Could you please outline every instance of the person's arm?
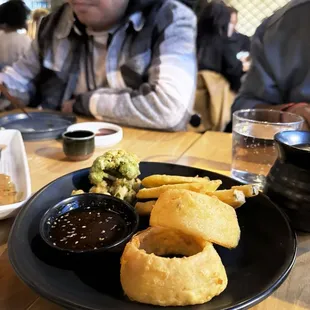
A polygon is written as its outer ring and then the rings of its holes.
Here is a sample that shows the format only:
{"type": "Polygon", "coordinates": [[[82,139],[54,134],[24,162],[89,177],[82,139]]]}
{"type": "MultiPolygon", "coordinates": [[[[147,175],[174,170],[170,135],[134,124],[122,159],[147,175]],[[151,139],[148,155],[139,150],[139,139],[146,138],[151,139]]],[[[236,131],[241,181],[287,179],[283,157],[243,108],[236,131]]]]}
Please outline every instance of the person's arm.
{"type": "Polygon", "coordinates": [[[242,41],[243,39],[242,46],[242,51],[245,51],[250,52],[251,46],[251,41],[249,37],[245,35],[242,35],[242,41]]]}
{"type": "Polygon", "coordinates": [[[24,56],[28,51],[31,47],[32,41],[33,41],[29,36],[25,34],[25,36],[24,34],[21,41],[20,39],[21,43],[21,49],[20,58],[24,56]]]}
{"type": "Polygon", "coordinates": [[[222,65],[223,71],[221,72],[229,82],[232,90],[236,92],[238,91],[241,85],[241,78],[243,74],[243,70],[242,61],[238,60],[236,56],[235,51],[232,45],[233,43],[228,39],[224,40],[223,57],[222,61],[222,65]]]}
{"type": "Polygon", "coordinates": [[[243,109],[249,109],[259,107],[259,105],[267,105],[275,106],[279,105],[283,102],[281,93],[278,88],[272,72],[271,66],[269,60],[269,55],[265,52],[263,36],[264,38],[265,29],[268,19],[258,28],[252,40],[251,53],[252,63],[245,80],[240,90],[240,93],[236,99],[232,107],[232,112],[243,109]]]}
{"type": "Polygon", "coordinates": [[[38,46],[37,40],[34,40],[31,44],[30,48],[27,51],[19,60],[10,67],[5,67],[3,71],[0,74],[0,84],[3,84],[8,90],[11,96],[15,97],[25,104],[27,104],[30,96],[30,92],[34,90],[32,83],[33,79],[36,77],[40,70],[40,66],[38,46]]]}
{"type": "Polygon", "coordinates": [[[78,96],[73,108],[74,113],[94,116],[99,119],[103,117],[111,121],[131,126],[169,130],[179,130],[185,128],[190,116],[189,111],[192,107],[196,84],[196,58],[195,54],[196,20],[194,13],[183,5],[168,1],[160,10],[155,21],[157,28],[156,36],[152,53],[153,57],[148,74],[148,82],[143,84],[137,90],[127,89],[115,89],[101,88],[96,91],[78,96]]]}

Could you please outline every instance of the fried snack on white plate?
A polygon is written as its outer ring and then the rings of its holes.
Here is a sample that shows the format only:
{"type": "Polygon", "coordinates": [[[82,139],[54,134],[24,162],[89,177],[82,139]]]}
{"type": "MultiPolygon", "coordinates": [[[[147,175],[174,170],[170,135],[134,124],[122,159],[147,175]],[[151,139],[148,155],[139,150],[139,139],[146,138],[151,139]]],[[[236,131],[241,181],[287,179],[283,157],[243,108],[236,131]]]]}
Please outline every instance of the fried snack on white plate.
{"type": "Polygon", "coordinates": [[[135,208],[137,212],[140,216],[145,216],[150,215],[151,212],[156,202],[156,200],[150,200],[152,201],[142,202],[138,202],[135,204],[135,208]]]}
{"type": "Polygon", "coordinates": [[[139,199],[150,199],[157,198],[163,193],[168,190],[173,189],[183,189],[192,191],[204,194],[208,192],[213,192],[222,184],[222,180],[212,180],[214,181],[209,181],[205,183],[187,183],[181,184],[167,185],[163,185],[158,187],[150,188],[146,188],[142,189],[138,192],[136,197],[139,199]]]}
{"type": "Polygon", "coordinates": [[[242,206],[246,201],[244,193],[242,191],[235,189],[231,189],[229,190],[221,190],[213,192],[206,193],[206,195],[216,197],[223,202],[227,204],[236,209],[237,208],[242,206]]]}
{"type": "Polygon", "coordinates": [[[156,187],[158,187],[164,185],[178,184],[189,183],[207,183],[211,180],[207,177],[189,177],[170,175],[163,175],[157,174],[159,175],[153,175],[146,177],[142,180],[142,185],[147,188],[156,187]]]}
{"type": "Polygon", "coordinates": [[[240,237],[240,229],[235,209],[219,200],[218,198],[185,190],[169,190],[160,195],[151,213],[150,220],[150,226],[160,226],[179,230],[186,234],[209,241],[227,248],[235,248],[238,244],[240,237]]]}
{"type": "Polygon", "coordinates": [[[126,246],[121,259],[121,284],[126,295],[132,300],[144,303],[163,306],[182,306],[206,303],[215,296],[219,295],[227,286],[227,277],[225,269],[218,254],[211,243],[201,239],[199,240],[182,232],[161,227],[152,227],[135,235],[132,239],[126,246]],[[174,256],[172,255],[185,256],[187,257],[176,257],[170,258],[166,256],[174,256]]]}
{"type": "Polygon", "coordinates": [[[232,189],[234,189],[239,190],[243,192],[246,198],[248,198],[256,196],[259,194],[259,188],[258,186],[254,184],[251,184],[249,185],[233,186],[232,189]]]}

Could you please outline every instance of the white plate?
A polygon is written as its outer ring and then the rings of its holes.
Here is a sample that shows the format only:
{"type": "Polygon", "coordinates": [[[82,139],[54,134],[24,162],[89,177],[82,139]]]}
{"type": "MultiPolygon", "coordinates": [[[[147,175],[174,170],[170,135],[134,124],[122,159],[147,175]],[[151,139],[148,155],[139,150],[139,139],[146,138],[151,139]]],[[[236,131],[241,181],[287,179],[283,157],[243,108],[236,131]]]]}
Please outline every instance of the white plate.
{"type": "Polygon", "coordinates": [[[16,187],[17,192],[22,192],[22,201],[17,203],[6,205],[0,206],[0,219],[4,219],[16,215],[17,211],[23,204],[31,195],[31,184],[30,175],[26,153],[23,140],[20,132],[16,130],[0,130],[0,144],[7,146],[1,151],[0,168],[0,173],[10,176],[16,187]]]}
{"type": "Polygon", "coordinates": [[[115,133],[103,136],[96,136],[95,139],[95,145],[98,147],[109,147],[114,145],[118,143],[122,140],[123,136],[123,131],[121,127],[114,124],[103,122],[83,122],[85,123],[80,123],[72,125],[67,128],[67,131],[84,130],[88,130],[93,132],[98,135],[100,129],[110,129],[116,131],[115,133]]]}

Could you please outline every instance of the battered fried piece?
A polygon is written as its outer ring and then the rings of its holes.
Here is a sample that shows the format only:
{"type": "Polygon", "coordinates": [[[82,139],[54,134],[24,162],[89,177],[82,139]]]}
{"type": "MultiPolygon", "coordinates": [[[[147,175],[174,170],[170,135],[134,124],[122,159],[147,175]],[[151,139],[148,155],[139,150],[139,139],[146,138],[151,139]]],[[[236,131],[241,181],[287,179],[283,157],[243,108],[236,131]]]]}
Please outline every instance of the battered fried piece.
{"type": "Polygon", "coordinates": [[[156,187],[158,187],[164,185],[178,184],[189,183],[207,183],[211,180],[207,177],[187,177],[171,175],[152,175],[148,177],[147,177],[142,180],[142,185],[147,188],[156,187]]]}
{"type": "Polygon", "coordinates": [[[146,216],[150,215],[151,212],[156,202],[156,200],[150,200],[152,201],[142,202],[138,202],[136,203],[135,208],[137,212],[140,216],[146,216]]]}
{"type": "Polygon", "coordinates": [[[108,185],[106,181],[101,181],[100,183],[90,188],[89,193],[106,194],[110,195],[108,189],[108,185]]]}
{"type": "Polygon", "coordinates": [[[243,192],[246,198],[248,198],[256,196],[259,194],[259,189],[257,185],[244,185],[240,186],[233,186],[232,189],[234,189],[239,190],[243,192]]]}
{"type": "Polygon", "coordinates": [[[140,174],[138,157],[134,154],[129,153],[123,150],[111,150],[106,152],[102,155],[96,158],[90,170],[89,178],[90,182],[93,186],[90,191],[92,193],[99,193],[108,194],[131,203],[135,200],[136,194],[140,187],[141,181],[136,177],[140,174]]]}
{"type": "Polygon", "coordinates": [[[72,195],[81,195],[86,193],[82,190],[73,190],[71,194],[72,195]]]}
{"type": "Polygon", "coordinates": [[[139,166],[139,161],[138,157],[134,154],[129,153],[123,150],[111,150],[96,158],[91,167],[89,177],[91,184],[96,185],[100,184],[104,179],[110,179],[115,180],[115,178],[125,178],[130,180],[137,178],[140,173],[139,166]]]}
{"type": "Polygon", "coordinates": [[[221,190],[213,192],[206,193],[207,195],[213,197],[211,196],[216,197],[223,202],[235,208],[235,209],[242,206],[245,202],[246,202],[244,193],[242,191],[235,189],[231,189],[229,190],[221,190]]]}
{"type": "Polygon", "coordinates": [[[209,241],[227,248],[235,248],[238,244],[240,237],[240,230],[235,210],[230,206],[222,202],[216,198],[186,190],[169,190],[160,195],[151,213],[150,222],[150,226],[160,226],[179,230],[186,234],[209,241]]]}
{"type": "Polygon", "coordinates": [[[227,277],[225,269],[218,254],[214,249],[212,244],[202,239],[198,240],[195,238],[178,231],[160,227],[153,227],[135,235],[132,239],[126,246],[121,259],[121,283],[124,291],[130,299],[143,303],[164,306],[182,306],[206,303],[215,296],[219,295],[227,286],[227,277]],[[173,257],[175,255],[187,257],[173,257]],[[174,258],[169,258],[166,256],[171,256],[174,258]]]}
{"type": "Polygon", "coordinates": [[[140,187],[141,181],[138,179],[134,179],[130,180],[123,178],[125,179],[116,179],[115,181],[111,182],[109,189],[109,193],[113,196],[119,198],[128,202],[131,203],[135,200],[136,194],[140,187]]]}
{"type": "Polygon", "coordinates": [[[210,181],[207,183],[189,183],[170,185],[164,185],[157,187],[152,188],[142,189],[137,193],[137,198],[140,199],[148,199],[157,198],[163,193],[168,190],[173,189],[184,189],[204,194],[208,192],[212,192],[216,190],[221,184],[221,180],[212,180],[214,181],[210,181]]]}

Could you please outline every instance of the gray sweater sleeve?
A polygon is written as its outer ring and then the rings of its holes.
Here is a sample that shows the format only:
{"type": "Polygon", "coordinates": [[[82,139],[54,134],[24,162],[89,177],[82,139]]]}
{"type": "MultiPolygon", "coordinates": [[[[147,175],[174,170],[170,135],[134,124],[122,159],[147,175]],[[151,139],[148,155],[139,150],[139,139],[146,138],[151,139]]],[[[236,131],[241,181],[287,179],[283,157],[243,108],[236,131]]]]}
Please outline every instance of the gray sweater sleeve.
{"type": "Polygon", "coordinates": [[[6,67],[2,73],[0,73],[0,84],[4,84],[8,89],[11,95],[20,99],[24,104],[28,104],[30,97],[30,93],[35,91],[34,86],[32,82],[37,75],[40,71],[39,50],[37,40],[36,38],[32,43],[30,47],[23,57],[22,57],[16,62],[12,66],[6,67]]]}
{"type": "Polygon", "coordinates": [[[196,84],[196,59],[195,55],[196,21],[194,14],[191,10],[182,5],[175,6],[169,5],[164,5],[157,14],[158,18],[153,23],[157,23],[158,33],[152,52],[153,57],[148,72],[148,81],[135,90],[131,89],[116,89],[102,88],[90,93],[85,94],[78,96],[76,104],[74,106],[74,112],[93,115],[98,119],[103,119],[131,126],[149,128],[172,130],[179,130],[184,129],[190,117],[190,112],[192,108],[196,84]],[[173,21],[163,23],[162,18],[170,14],[173,16],[173,21]]]}

